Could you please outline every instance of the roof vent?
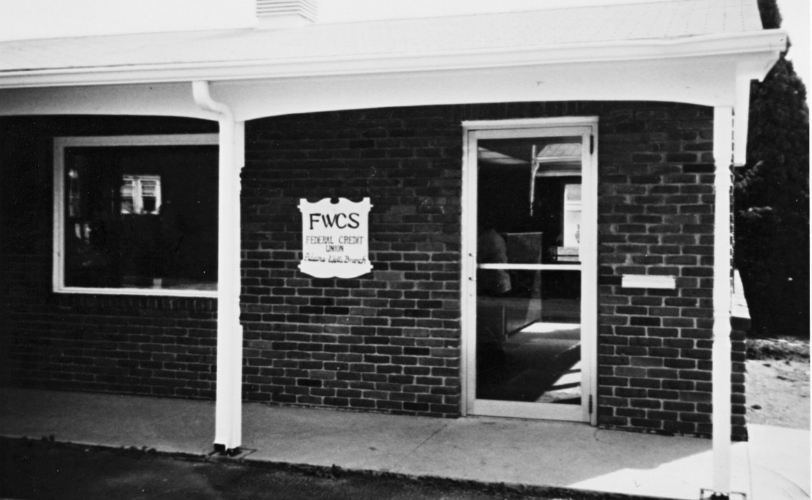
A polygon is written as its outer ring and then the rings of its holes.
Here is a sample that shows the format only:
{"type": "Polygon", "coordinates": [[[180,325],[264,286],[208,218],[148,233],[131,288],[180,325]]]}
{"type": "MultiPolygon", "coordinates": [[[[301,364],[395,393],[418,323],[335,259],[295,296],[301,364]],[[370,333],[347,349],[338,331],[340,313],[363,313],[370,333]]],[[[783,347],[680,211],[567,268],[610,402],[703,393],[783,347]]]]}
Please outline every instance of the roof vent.
{"type": "Polygon", "coordinates": [[[318,0],[256,0],[256,11],[262,27],[280,28],[301,26],[313,23],[317,20],[318,8],[318,0]]]}

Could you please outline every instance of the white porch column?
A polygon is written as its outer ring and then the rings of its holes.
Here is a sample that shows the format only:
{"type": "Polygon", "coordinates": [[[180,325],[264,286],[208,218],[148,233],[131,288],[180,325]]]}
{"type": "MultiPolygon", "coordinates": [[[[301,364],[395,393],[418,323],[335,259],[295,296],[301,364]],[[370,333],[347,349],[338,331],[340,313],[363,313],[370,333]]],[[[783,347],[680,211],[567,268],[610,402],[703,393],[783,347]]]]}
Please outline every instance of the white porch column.
{"type": "Polygon", "coordinates": [[[215,450],[227,452],[233,451],[241,446],[241,433],[242,415],[241,408],[243,331],[240,321],[241,262],[240,183],[240,172],[244,164],[244,122],[236,122],[230,109],[226,105],[213,101],[210,96],[207,82],[192,82],[195,100],[201,108],[216,113],[220,129],[219,154],[218,250],[217,356],[215,450]]]}
{"type": "Polygon", "coordinates": [[[730,336],[731,332],[730,317],[731,303],[730,270],[731,248],[730,208],[732,183],[730,168],[733,151],[733,109],[729,107],[715,107],[714,112],[715,207],[714,228],[714,276],[713,297],[714,315],[712,360],[713,364],[712,380],[713,430],[713,488],[716,494],[728,496],[730,492],[731,474],[731,375],[732,369],[730,336]]]}

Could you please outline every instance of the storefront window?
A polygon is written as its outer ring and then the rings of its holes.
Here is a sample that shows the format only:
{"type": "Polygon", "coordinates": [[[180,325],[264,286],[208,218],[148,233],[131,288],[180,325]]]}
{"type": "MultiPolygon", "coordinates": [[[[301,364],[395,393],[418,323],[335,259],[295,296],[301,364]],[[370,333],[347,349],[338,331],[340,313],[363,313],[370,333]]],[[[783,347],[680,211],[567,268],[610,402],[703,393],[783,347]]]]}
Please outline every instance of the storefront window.
{"type": "Polygon", "coordinates": [[[217,268],[218,152],[215,135],[165,136],[62,138],[56,140],[56,174],[55,207],[58,217],[55,264],[55,289],[62,292],[119,293],[208,296],[215,294],[217,286],[217,268]]]}

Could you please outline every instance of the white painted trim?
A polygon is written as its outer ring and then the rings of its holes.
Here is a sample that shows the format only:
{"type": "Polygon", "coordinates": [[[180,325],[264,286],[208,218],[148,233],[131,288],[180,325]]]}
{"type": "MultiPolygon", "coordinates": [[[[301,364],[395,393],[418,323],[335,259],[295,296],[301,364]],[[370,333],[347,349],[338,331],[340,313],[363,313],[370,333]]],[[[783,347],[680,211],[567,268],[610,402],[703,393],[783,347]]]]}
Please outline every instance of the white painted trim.
{"type": "Polygon", "coordinates": [[[91,66],[61,69],[47,69],[3,72],[0,76],[0,88],[11,88],[173,82],[201,80],[215,81],[390,73],[403,73],[425,71],[441,71],[552,64],[578,64],[687,58],[699,58],[723,55],[740,57],[753,56],[759,59],[777,59],[779,53],[787,48],[787,33],[781,30],[767,30],[758,32],[730,33],[669,39],[635,40],[544,45],[540,46],[396,54],[370,54],[291,61],[264,59],[245,61],[216,61],[108,66],[91,66]]]}
{"type": "MultiPolygon", "coordinates": [[[[128,296],[167,297],[211,298],[217,298],[217,292],[210,290],[194,290],[172,289],[154,289],[118,288],[120,289],[104,288],[70,287],[62,287],[64,288],[52,290],[56,293],[96,295],[128,296]]],[[[63,279],[62,275],[59,279],[63,279]]]]}
{"type": "Polygon", "coordinates": [[[100,136],[55,137],[53,143],[54,178],[53,187],[53,211],[52,290],[56,293],[145,296],[188,297],[213,298],[217,297],[217,291],[199,290],[180,290],[133,288],[111,288],[69,287],[64,285],[64,255],[65,251],[64,194],[65,189],[64,178],[65,165],[64,160],[65,149],[69,147],[157,146],[175,146],[218,145],[218,134],[174,134],[172,135],[100,136]]]}
{"type": "Polygon", "coordinates": [[[583,166],[582,179],[582,222],[580,255],[582,268],[581,277],[582,300],[581,305],[581,324],[582,390],[588,397],[583,397],[581,406],[583,419],[594,426],[598,423],[598,296],[598,213],[599,151],[598,118],[594,117],[590,122],[588,134],[583,136],[582,161],[583,166]],[[592,152],[587,145],[590,138],[594,141],[592,152]],[[593,404],[589,413],[589,402],[593,404]]]}
{"type": "Polygon", "coordinates": [[[462,271],[462,322],[464,414],[482,414],[528,418],[546,418],[581,421],[597,425],[597,317],[598,311],[597,260],[598,144],[598,117],[564,117],[490,121],[464,121],[462,245],[463,254],[462,271]],[[581,359],[582,405],[564,405],[480,400],[475,398],[476,364],[476,271],[478,267],[520,269],[581,270],[581,359]],[[563,136],[582,136],[582,197],[581,264],[561,265],[527,264],[477,264],[476,247],[477,207],[477,148],[473,146],[474,141],[486,139],[563,136]],[[590,137],[594,137],[593,150],[590,154],[590,137]],[[590,395],[593,402],[593,412],[589,413],[590,395]]]}
{"type": "Polygon", "coordinates": [[[161,135],[140,135],[118,136],[90,136],[58,137],[54,139],[56,145],[63,147],[97,147],[130,146],[171,146],[218,145],[218,134],[163,134],[161,135]]]}
{"type": "Polygon", "coordinates": [[[713,311],[714,315],[712,357],[712,416],[713,434],[712,438],[713,450],[713,489],[717,494],[728,495],[731,490],[731,391],[731,377],[732,369],[730,336],[731,332],[731,244],[730,209],[732,182],[730,168],[733,152],[732,136],[733,130],[733,110],[729,107],[715,107],[714,112],[714,154],[716,170],[714,185],[715,193],[714,222],[713,311]]]}
{"type": "Polygon", "coordinates": [[[744,74],[739,74],[736,76],[735,89],[735,105],[733,119],[733,166],[744,166],[746,162],[746,157],[749,128],[749,119],[750,97],[751,79],[750,75],[744,74]]]}
{"type": "Polygon", "coordinates": [[[477,164],[477,149],[469,146],[470,134],[467,126],[463,123],[463,142],[462,196],[461,233],[462,244],[461,281],[461,348],[462,352],[460,372],[461,380],[461,415],[466,416],[473,411],[473,402],[475,398],[474,384],[469,381],[476,379],[476,352],[471,343],[466,341],[468,337],[466,332],[474,331],[476,327],[476,317],[470,313],[471,303],[475,309],[476,299],[476,244],[477,210],[476,203],[469,200],[476,200],[478,177],[475,169],[470,167],[477,164]]]}
{"type": "Polygon", "coordinates": [[[52,266],[52,291],[59,292],[62,290],[64,281],[64,274],[63,263],[65,230],[64,217],[65,200],[64,191],[65,186],[64,177],[65,160],[64,155],[64,147],[61,143],[61,138],[56,138],[53,142],[53,158],[54,164],[53,177],[53,217],[52,266]]]}
{"type": "MultiPolygon", "coordinates": [[[[342,76],[322,76],[317,78],[269,79],[215,82],[211,86],[212,95],[220,101],[228,102],[236,119],[242,121],[271,116],[352,109],[505,102],[576,101],[637,101],[646,100],[690,103],[708,106],[733,106],[735,99],[735,77],[739,65],[734,57],[717,56],[694,60],[689,59],[618,62],[614,63],[531,65],[500,68],[496,71],[488,68],[463,70],[342,76]]],[[[0,91],[0,115],[75,114],[166,115],[214,119],[212,114],[201,110],[188,101],[188,81],[185,85],[177,83],[10,89],[0,91]]]]}
{"type": "Polygon", "coordinates": [[[579,264],[508,264],[487,263],[478,265],[478,269],[489,269],[512,270],[534,270],[557,271],[580,271],[583,267],[579,264]]]}
{"type": "Polygon", "coordinates": [[[622,275],[622,288],[640,288],[663,289],[676,289],[676,278],[672,276],[646,275],[622,275]]]}
{"type": "MultiPolygon", "coordinates": [[[[555,136],[557,133],[549,131],[550,127],[567,127],[590,126],[598,123],[598,117],[589,117],[568,116],[564,117],[517,119],[495,120],[467,121],[462,121],[463,131],[477,131],[479,135],[486,134],[486,131],[509,130],[520,128],[526,129],[534,134],[542,134],[541,137],[548,136],[555,136]],[[543,124],[539,121],[543,119],[543,124]]],[[[485,136],[487,138],[501,138],[507,136],[494,134],[485,136]]],[[[506,137],[513,137],[513,135],[509,135],[506,137]]]]}
{"type": "Polygon", "coordinates": [[[478,140],[483,139],[498,139],[522,137],[558,137],[563,135],[572,136],[585,135],[588,137],[592,130],[592,125],[583,125],[583,121],[580,125],[573,123],[569,125],[565,123],[552,123],[548,127],[535,125],[531,127],[530,123],[520,124],[512,127],[479,129],[473,129],[469,128],[469,132],[475,133],[478,140]]]}

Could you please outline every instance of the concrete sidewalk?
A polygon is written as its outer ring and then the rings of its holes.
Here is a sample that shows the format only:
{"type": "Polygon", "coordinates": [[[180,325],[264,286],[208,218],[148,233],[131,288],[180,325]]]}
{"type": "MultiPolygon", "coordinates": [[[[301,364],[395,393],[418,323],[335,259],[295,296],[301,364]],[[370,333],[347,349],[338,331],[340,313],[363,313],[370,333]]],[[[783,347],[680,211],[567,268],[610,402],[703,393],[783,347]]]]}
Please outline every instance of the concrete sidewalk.
{"type": "MultiPolygon", "coordinates": [[[[710,440],[650,435],[597,429],[583,424],[491,418],[464,418],[455,420],[244,404],[243,459],[248,460],[341,467],[350,470],[383,471],[413,476],[428,476],[477,481],[602,491],[622,494],[694,500],[700,498],[700,489],[712,487],[712,457],[710,440]]],[[[57,441],[116,447],[145,447],[167,452],[207,456],[213,449],[214,406],[212,402],[82,393],[0,388],[0,436],[37,438],[53,435],[57,441]]],[[[750,442],[733,444],[733,491],[745,494],[747,499],[766,500],[810,498],[810,431],[750,425],[750,442]]]]}

